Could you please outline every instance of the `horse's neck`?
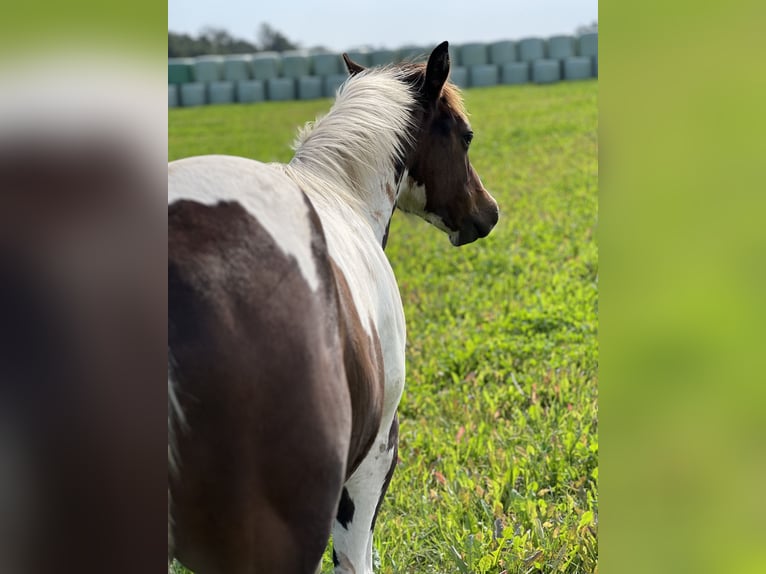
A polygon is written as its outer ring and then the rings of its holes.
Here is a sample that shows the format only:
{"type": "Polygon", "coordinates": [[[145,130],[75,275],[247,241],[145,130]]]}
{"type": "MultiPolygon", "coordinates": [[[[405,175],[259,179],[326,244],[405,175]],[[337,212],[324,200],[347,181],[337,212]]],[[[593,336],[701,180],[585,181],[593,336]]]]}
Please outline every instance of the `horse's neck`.
{"type": "Polygon", "coordinates": [[[366,184],[367,193],[362,196],[367,199],[358,203],[357,208],[361,215],[367,222],[372,230],[377,243],[382,245],[395,207],[397,182],[392,169],[391,173],[381,174],[376,178],[366,184]]]}
{"type": "Polygon", "coordinates": [[[311,198],[329,205],[345,206],[352,211],[347,216],[366,222],[378,245],[382,244],[394,207],[397,187],[395,165],[397,158],[405,156],[408,146],[405,142],[411,129],[414,98],[409,87],[392,70],[382,70],[350,80],[341,92],[329,113],[299,133],[295,156],[288,166],[288,173],[292,171],[300,186],[311,198]]]}
{"type": "Polygon", "coordinates": [[[322,174],[313,173],[309,175],[302,173],[300,166],[290,165],[290,171],[319,213],[321,219],[333,218],[345,221],[347,225],[362,232],[368,230],[378,245],[382,245],[395,207],[397,183],[396,175],[393,168],[387,173],[381,173],[368,177],[363,181],[351,183],[339,183],[344,180],[330,173],[322,174]]]}

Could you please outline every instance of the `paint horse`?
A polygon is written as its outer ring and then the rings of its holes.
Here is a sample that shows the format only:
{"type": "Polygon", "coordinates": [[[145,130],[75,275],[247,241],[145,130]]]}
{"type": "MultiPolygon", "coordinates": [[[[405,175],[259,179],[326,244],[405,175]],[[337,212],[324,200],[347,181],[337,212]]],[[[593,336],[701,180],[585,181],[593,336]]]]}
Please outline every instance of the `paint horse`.
{"type": "Polygon", "coordinates": [[[199,574],[316,573],[331,533],[335,573],[372,573],[372,535],[379,507],[397,463],[398,422],[396,412],[405,381],[405,322],[396,280],[383,250],[394,208],[417,214],[448,234],[453,245],[464,245],[487,235],[498,220],[498,206],[467,159],[472,134],[457,88],[447,81],[450,67],[447,41],[435,48],[427,61],[366,70],[343,55],[350,74],[329,113],[300,131],[290,164],[265,164],[237,157],[207,156],[174,161],[169,166],[168,245],[168,306],[169,554],[199,574]]]}

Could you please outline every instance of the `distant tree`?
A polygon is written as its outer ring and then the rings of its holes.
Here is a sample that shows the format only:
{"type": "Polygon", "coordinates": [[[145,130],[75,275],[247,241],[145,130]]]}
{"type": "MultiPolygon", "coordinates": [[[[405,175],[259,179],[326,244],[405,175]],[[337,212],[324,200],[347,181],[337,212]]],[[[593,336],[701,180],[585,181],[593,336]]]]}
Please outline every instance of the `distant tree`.
{"type": "Polygon", "coordinates": [[[198,39],[194,38],[187,34],[180,34],[168,31],[168,53],[169,57],[189,57],[199,55],[205,53],[205,49],[198,39]]]}
{"type": "Polygon", "coordinates": [[[289,39],[280,32],[273,28],[267,23],[262,23],[258,32],[259,47],[265,51],[284,51],[297,49],[299,45],[290,41],[289,39]]]}
{"type": "Polygon", "coordinates": [[[225,29],[213,27],[204,27],[196,38],[187,34],[168,32],[168,57],[191,57],[210,54],[232,54],[253,53],[259,51],[284,51],[298,48],[298,44],[291,42],[288,38],[264,22],[260,27],[258,35],[259,41],[257,45],[246,40],[234,37],[225,29]]]}
{"type": "Polygon", "coordinates": [[[576,30],[576,35],[580,35],[588,33],[598,33],[598,24],[597,20],[592,22],[592,23],[588,25],[578,26],[576,30]]]}
{"type": "Polygon", "coordinates": [[[229,53],[228,50],[234,40],[231,36],[225,29],[212,27],[205,27],[200,32],[200,40],[203,40],[210,48],[212,54],[222,54],[229,53]]]}

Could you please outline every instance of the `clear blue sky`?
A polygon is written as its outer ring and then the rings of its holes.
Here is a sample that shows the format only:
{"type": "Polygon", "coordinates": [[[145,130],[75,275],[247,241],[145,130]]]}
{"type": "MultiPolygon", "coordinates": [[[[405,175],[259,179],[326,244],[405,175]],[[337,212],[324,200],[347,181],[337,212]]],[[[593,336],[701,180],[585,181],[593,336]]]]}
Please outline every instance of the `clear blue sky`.
{"type": "Polygon", "coordinates": [[[547,36],[563,33],[572,34],[577,27],[597,20],[598,0],[376,0],[168,0],[168,26],[170,31],[196,34],[205,26],[223,27],[234,36],[255,42],[260,24],[265,22],[304,47],[322,45],[335,50],[342,50],[364,45],[395,48],[408,44],[427,46],[446,40],[455,43],[521,38],[527,36],[547,36]]]}

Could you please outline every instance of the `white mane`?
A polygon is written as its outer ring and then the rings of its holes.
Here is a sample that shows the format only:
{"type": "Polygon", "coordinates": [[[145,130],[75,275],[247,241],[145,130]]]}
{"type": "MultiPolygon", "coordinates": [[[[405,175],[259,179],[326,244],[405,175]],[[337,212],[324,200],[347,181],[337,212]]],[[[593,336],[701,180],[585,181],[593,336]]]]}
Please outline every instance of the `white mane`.
{"type": "Polygon", "coordinates": [[[330,112],[300,130],[294,143],[295,155],[285,169],[287,174],[305,189],[309,189],[331,200],[336,196],[351,204],[359,202],[369,203],[370,195],[378,191],[371,184],[385,174],[391,173],[396,160],[401,159],[412,133],[413,113],[415,98],[411,87],[402,80],[402,71],[392,67],[366,70],[348,79],[341,87],[330,112]]]}

